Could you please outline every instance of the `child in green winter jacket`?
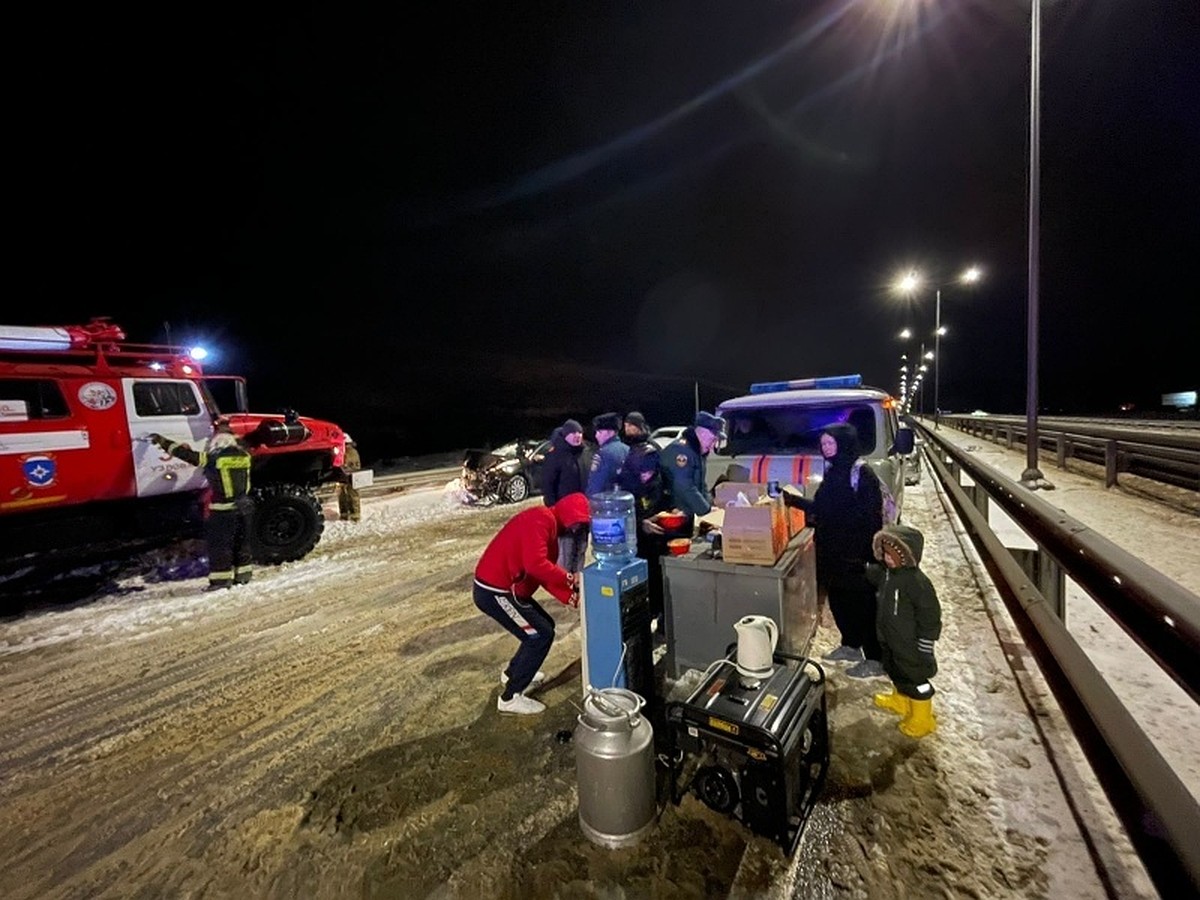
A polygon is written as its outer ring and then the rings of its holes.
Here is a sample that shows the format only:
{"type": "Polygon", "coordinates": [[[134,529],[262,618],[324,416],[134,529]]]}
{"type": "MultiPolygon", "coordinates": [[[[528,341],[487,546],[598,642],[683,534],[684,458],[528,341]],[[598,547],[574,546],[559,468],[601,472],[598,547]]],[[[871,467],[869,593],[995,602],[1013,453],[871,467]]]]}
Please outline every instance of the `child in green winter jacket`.
{"type": "Polygon", "coordinates": [[[932,698],[935,692],[929,680],[938,671],[933,647],[941,632],[941,610],[936,591],[929,579],[918,567],[923,553],[924,536],[914,527],[899,524],[885,526],[873,536],[873,556],[883,564],[869,564],[866,575],[877,590],[876,629],[882,648],[882,665],[894,684],[891,693],[874,695],[875,705],[903,716],[899,728],[907,736],[920,738],[936,730],[936,720],[932,710],[932,698]]]}

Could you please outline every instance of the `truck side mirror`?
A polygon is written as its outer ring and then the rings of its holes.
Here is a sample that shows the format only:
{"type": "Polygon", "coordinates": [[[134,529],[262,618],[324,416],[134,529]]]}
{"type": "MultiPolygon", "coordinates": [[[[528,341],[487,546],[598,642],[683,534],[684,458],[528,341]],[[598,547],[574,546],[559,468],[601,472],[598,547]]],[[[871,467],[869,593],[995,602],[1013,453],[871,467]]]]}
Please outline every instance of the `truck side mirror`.
{"type": "Polygon", "coordinates": [[[889,452],[891,454],[896,454],[907,455],[913,452],[915,445],[915,436],[913,431],[908,428],[900,428],[897,432],[894,442],[889,452]]]}

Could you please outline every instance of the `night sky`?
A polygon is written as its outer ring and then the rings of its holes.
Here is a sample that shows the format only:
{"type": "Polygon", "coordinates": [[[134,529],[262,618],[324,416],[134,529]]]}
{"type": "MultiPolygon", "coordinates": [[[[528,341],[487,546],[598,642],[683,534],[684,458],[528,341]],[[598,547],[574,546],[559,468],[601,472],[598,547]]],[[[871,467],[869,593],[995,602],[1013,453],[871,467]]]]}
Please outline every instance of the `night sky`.
{"type": "MultiPolygon", "coordinates": [[[[9,324],[68,324],[108,315],[138,341],[209,342],[219,353],[209,370],[247,375],[255,409],[295,408],[345,425],[371,460],[542,435],[565,418],[640,408],[655,425],[690,421],[696,391],[707,409],[758,380],[860,372],[868,382],[897,392],[901,354],[933,339],[935,283],[942,283],[941,407],[1024,413],[1026,385],[1030,5],[1004,0],[739,0],[383,5],[363,10],[330,3],[22,9],[11,23],[9,139],[13,282],[1,319],[9,324]],[[917,267],[931,284],[910,301],[888,289],[900,272],[917,267]],[[971,289],[950,282],[967,263],[982,266],[985,280],[971,289]],[[918,333],[908,347],[896,335],[906,324],[918,333]]],[[[1114,412],[1122,402],[1157,411],[1160,394],[1199,388],[1196,269],[1200,248],[1200,8],[1193,0],[1043,0],[1039,388],[1042,411],[1114,412]]]]}

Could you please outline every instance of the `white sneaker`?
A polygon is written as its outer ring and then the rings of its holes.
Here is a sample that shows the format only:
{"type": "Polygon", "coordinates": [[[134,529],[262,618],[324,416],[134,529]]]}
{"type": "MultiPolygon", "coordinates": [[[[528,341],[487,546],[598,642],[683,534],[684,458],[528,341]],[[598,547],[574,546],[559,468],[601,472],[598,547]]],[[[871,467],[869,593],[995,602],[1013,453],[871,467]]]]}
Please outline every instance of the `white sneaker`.
{"type": "MultiPolygon", "coordinates": [[[[544,671],[540,670],[536,672],[526,690],[538,687],[547,679],[544,671]]],[[[500,683],[504,686],[508,685],[509,677],[502,671],[500,675],[500,683]]]]}
{"type": "Polygon", "coordinates": [[[544,712],[546,708],[544,704],[518,693],[509,700],[504,700],[502,695],[498,697],[497,704],[498,711],[503,714],[522,715],[535,715],[544,712]]]}

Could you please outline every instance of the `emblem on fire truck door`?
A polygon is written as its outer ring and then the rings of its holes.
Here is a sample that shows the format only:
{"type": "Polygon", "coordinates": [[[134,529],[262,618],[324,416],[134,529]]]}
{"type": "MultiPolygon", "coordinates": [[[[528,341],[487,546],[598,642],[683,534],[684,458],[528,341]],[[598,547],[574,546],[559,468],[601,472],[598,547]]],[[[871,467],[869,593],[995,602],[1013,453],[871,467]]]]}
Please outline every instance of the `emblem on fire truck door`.
{"type": "Polygon", "coordinates": [[[28,484],[33,487],[43,488],[53,485],[56,475],[56,463],[52,458],[45,456],[30,456],[21,460],[22,471],[28,484]]]}
{"type": "Polygon", "coordinates": [[[93,410],[102,410],[109,409],[117,403],[117,395],[113,388],[104,382],[90,382],[80,387],[78,394],[78,398],[83,405],[93,410]]]}
{"type": "Polygon", "coordinates": [[[675,460],[677,467],[683,468],[688,465],[688,460],[687,456],[683,454],[680,454],[676,456],[675,460]]]}

